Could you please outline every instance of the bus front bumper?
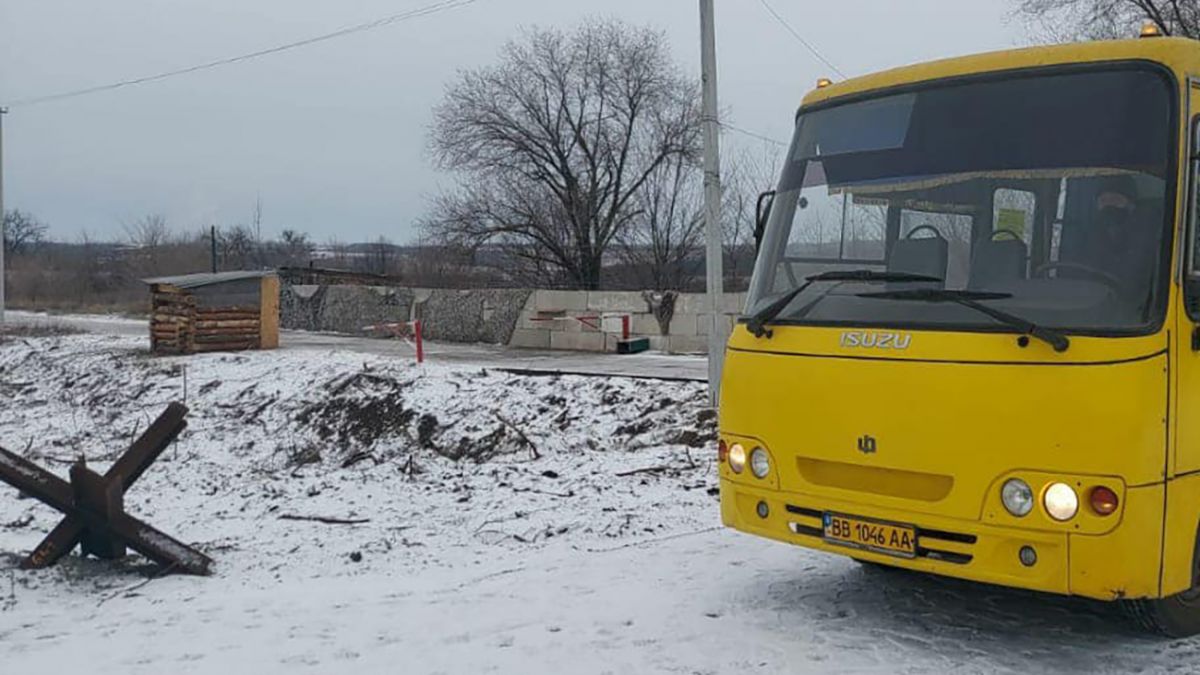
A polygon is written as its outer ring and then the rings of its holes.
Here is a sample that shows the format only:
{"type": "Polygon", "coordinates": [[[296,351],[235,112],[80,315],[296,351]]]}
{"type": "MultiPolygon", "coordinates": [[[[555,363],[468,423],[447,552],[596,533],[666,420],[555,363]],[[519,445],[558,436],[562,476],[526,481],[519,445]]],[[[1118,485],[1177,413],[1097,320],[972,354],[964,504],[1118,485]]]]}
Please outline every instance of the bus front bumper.
{"type": "Polygon", "coordinates": [[[980,522],[941,517],[816,496],[758,488],[722,479],[720,492],[722,524],[742,532],[813,549],[913,570],[999,585],[1107,600],[1160,597],[1162,484],[1128,490],[1119,525],[1103,535],[1083,535],[988,525],[980,522]],[[917,557],[900,557],[830,542],[823,537],[822,515],[827,512],[916,526],[918,532],[917,557]],[[1021,562],[1021,548],[1030,546],[1036,553],[1036,562],[1030,565],[1021,562]],[[759,516],[759,502],[766,503],[767,517],[759,516]]]}

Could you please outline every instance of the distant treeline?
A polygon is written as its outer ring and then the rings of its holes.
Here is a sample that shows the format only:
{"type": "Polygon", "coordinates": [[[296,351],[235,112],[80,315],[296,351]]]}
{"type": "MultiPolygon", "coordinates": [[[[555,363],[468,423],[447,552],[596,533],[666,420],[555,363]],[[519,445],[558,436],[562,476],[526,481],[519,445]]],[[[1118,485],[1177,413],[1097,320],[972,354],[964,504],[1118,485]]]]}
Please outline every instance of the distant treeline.
{"type": "MultiPolygon", "coordinates": [[[[48,227],[27,211],[10,211],[5,214],[5,237],[7,296],[9,307],[45,310],[138,313],[146,311],[148,297],[143,278],[211,271],[213,259],[211,229],[176,233],[162,216],[152,214],[126,226],[123,241],[98,241],[84,235],[75,241],[58,241],[47,238],[48,227]]],[[[525,287],[531,280],[516,267],[509,247],[483,246],[472,249],[425,243],[398,245],[382,237],[372,242],[350,244],[334,242],[315,244],[307,234],[286,229],[278,237],[259,237],[251,226],[238,225],[216,229],[216,266],[219,271],[309,266],[391,276],[407,286],[436,288],[525,287]]],[[[614,254],[603,267],[604,288],[619,290],[638,290],[654,287],[652,276],[637,260],[614,254]]],[[[703,250],[697,249],[680,261],[678,290],[702,290],[704,282],[703,250]]],[[[743,288],[753,261],[753,250],[727,251],[726,269],[730,290],[743,288]]],[[[569,288],[569,279],[543,285],[569,288]]]]}

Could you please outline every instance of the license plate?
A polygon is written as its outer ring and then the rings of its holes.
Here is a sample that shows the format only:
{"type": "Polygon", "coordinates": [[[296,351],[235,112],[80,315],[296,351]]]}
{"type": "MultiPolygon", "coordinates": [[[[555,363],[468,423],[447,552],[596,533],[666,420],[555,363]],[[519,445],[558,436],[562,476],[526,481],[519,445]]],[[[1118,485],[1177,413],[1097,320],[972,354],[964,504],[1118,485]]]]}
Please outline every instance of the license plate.
{"type": "Polygon", "coordinates": [[[881,522],[827,512],[823,519],[824,538],[832,543],[866,549],[903,557],[916,557],[916,530],[912,526],[881,522]]]}

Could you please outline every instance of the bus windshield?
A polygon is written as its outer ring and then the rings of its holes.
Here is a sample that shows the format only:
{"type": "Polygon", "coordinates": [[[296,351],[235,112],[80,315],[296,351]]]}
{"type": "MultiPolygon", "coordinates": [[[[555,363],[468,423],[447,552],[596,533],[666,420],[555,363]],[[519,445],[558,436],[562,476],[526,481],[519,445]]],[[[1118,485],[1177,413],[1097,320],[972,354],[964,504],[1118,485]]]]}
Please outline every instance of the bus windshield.
{"type": "Polygon", "coordinates": [[[1168,77],[1150,66],[1133,65],[1047,74],[1012,74],[948,82],[802,111],[762,241],[745,313],[751,316],[801,286],[813,275],[836,270],[870,270],[899,273],[881,280],[813,282],[772,319],[785,324],[925,327],[968,330],[1005,330],[1003,323],[955,302],[929,302],[947,294],[887,292],[928,288],[968,293],[990,307],[1063,332],[1107,334],[1145,333],[1159,325],[1165,312],[1174,167],[1174,93],[1168,77]],[[918,280],[891,280],[908,274],[918,280]]]}

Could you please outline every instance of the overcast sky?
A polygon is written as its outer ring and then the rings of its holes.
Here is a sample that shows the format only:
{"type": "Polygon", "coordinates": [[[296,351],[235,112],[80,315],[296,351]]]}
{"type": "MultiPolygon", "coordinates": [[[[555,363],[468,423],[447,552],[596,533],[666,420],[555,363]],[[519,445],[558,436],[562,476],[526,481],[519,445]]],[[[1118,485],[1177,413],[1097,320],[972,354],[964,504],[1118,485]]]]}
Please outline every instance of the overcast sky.
{"type": "MultiPolygon", "coordinates": [[[[431,168],[426,146],[431,109],[456,71],[492,62],[500,46],[530,24],[568,27],[595,11],[664,29],[680,64],[698,73],[698,3],[694,0],[479,0],[472,5],[260,59],[139,86],[14,109],[4,118],[5,207],[31,211],[51,226],[52,237],[120,238],[123,224],[151,212],[164,214],[178,230],[250,221],[256,197],[261,196],[265,236],[290,227],[310,232],[315,240],[411,239],[430,194],[448,179],[431,168]]],[[[433,0],[104,0],[0,0],[0,103],[136,77],[257,50],[430,4],[433,0]]],[[[850,76],[935,58],[1023,45],[1024,26],[1008,17],[1012,0],[770,0],[771,4],[833,63],[850,76]]],[[[720,100],[734,124],[785,140],[796,105],[818,77],[833,75],[754,0],[717,0],[720,100]]],[[[761,146],[759,141],[727,134],[725,144],[761,146]]]]}

